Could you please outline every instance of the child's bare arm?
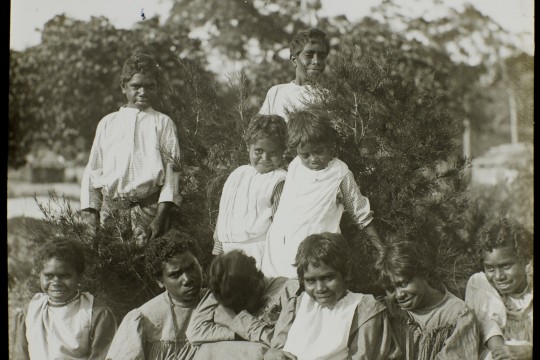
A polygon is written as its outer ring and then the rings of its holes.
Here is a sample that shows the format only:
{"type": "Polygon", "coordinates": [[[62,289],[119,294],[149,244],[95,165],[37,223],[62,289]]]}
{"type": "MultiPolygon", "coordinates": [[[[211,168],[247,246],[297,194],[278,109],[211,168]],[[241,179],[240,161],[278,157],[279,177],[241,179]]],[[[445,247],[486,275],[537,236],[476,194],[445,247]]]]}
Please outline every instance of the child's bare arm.
{"type": "Polygon", "coordinates": [[[170,211],[170,209],[172,206],[172,202],[159,202],[157,213],[155,219],[151,223],[147,232],[148,240],[152,240],[163,235],[167,229],[166,229],[170,211]]]}
{"type": "Polygon", "coordinates": [[[370,240],[377,250],[381,250],[382,246],[382,240],[381,240],[377,231],[373,223],[374,222],[371,222],[365,227],[363,229],[370,240]]]}

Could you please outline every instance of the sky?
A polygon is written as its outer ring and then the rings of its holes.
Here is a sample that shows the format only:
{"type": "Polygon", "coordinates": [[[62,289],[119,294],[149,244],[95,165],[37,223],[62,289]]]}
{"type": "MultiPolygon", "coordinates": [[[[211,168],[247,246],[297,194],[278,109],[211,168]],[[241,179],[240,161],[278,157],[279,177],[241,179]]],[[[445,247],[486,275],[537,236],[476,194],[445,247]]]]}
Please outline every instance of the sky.
{"type": "MultiPolygon", "coordinates": [[[[37,45],[40,41],[40,31],[45,23],[57,14],[63,13],[76,19],[87,20],[92,16],[106,16],[118,28],[129,28],[141,19],[141,11],[148,18],[158,15],[163,21],[171,8],[171,0],[11,0],[11,19],[10,48],[17,50],[22,50],[29,46],[37,45]]],[[[533,49],[534,15],[534,0],[443,0],[450,6],[459,9],[466,3],[472,3],[478,10],[492,18],[508,31],[514,33],[525,33],[530,34],[522,47],[533,49]]],[[[322,4],[321,14],[328,15],[346,15],[350,21],[358,20],[369,14],[369,9],[383,0],[321,0],[322,4]]],[[[415,11],[429,11],[432,0],[419,0],[415,11]]],[[[405,2],[409,0],[396,0],[405,2]]]]}

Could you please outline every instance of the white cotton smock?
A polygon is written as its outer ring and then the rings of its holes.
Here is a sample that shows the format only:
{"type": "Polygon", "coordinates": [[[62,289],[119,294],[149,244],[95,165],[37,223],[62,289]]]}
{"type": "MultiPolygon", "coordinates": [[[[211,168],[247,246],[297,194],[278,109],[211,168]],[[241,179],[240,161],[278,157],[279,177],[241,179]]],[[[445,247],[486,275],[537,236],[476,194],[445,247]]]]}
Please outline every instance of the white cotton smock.
{"type": "Polygon", "coordinates": [[[298,85],[293,82],[272,86],[268,91],[266,97],[258,114],[265,115],[277,115],[282,116],[288,123],[289,117],[287,111],[304,108],[306,104],[314,100],[314,96],[312,92],[312,87],[309,85],[298,85]]]}
{"type": "Polygon", "coordinates": [[[348,345],[350,328],[358,305],[364,296],[363,294],[348,292],[347,290],[347,294],[332,307],[323,307],[317,302],[304,292],[299,298],[300,304],[294,321],[289,331],[285,345],[283,350],[297,356],[298,360],[346,360],[349,352],[348,345]]]}
{"type": "Polygon", "coordinates": [[[316,171],[309,169],[302,164],[298,155],[290,164],[278,208],[268,232],[266,239],[262,265],[262,272],[269,277],[275,277],[282,276],[290,278],[297,278],[296,269],[293,265],[299,244],[309,235],[325,232],[340,233],[339,225],[344,208],[343,204],[337,201],[337,195],[341,182],[349,170],[346,164],[337,158],[332,159],[325,169],[316,171]]]}
{"type": "Polygon", "coordinates": [[[267,232],[272,220],[272,196],[275,186],[284,180],[287,172],[282,169],[277,169],[261,175],[252,165],[243,165],[234,170],[227,179],[224,185],[221,197],[215,233],[217,239],[222,243],[224,252],[228,252],[236,249],[243,250],[246,254],[255,258],[258,267],[260,270],[267,232]]]}
{"type": "Polygon", "coordinates": [[[26,336],[28,340],[28,350],[30,359],[87,359],[90,352],[90,336],[94,296],[87,292],[83,292],[78,300],[63,306],[54,307],[48,304],[48,296],[43,293],[36,294],[30,302],[25,322],[26,328],[26,336]]]}

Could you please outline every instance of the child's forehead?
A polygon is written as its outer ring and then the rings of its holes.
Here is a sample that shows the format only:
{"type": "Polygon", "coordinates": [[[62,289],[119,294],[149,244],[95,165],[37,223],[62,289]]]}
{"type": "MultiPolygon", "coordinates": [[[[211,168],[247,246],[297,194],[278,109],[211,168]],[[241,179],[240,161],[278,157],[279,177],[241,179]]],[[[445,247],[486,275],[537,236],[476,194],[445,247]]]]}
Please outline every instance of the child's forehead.
{"type": "Polygon", "coordinates": [[[324,41],[322,39],[318,38],[309,38],[302,48],[302,50],[306,50],[306,48],[316,47],[321,46],[324,48],[324,52],[327,52],[326,45],[324,41]]]}
{"type": "Polygon", "coordinates": [[[500,247],[491,249],[491,251],[484,251],[484,262],[505,261],[517,259],[517,255],[514,248],[509,246],[500,247]]]}
{"type": "Polygon", "coordinates": [[[332,266],[321,260],[314,260],[309,262],[308,263],[306,269],[304,273],[305,275],[316,276],[321,274],[338,272],[338,270],[332,266]]]}
{"type": "Polygon", "coordinates": [[[55,256],[47,258],[43,260],[43,271],[45,272],[68,271],[75,271],[75,267],[73,263],[72,262],[62,258],[55,256]]]}

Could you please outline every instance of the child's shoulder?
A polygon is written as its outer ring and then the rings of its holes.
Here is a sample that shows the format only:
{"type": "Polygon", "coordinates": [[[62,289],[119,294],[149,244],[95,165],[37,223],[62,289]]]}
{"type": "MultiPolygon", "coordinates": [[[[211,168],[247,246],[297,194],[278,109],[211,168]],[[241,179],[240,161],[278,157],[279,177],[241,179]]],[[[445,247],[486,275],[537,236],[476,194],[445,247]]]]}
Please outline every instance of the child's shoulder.
{"type": "Polygon", "coordinates": [[[479,291],[490,292],[496,291],[491,285],[487,279],[487,278],[484,272],[478,272],[472,275],[471,275],[467,282],[466,289],[466,291],[479,291]]]}
{"type": "Polygon", "coordinates": [[[281,90],[298,87],[298,85],[297,85],[292,82],[288,82],[288,83],[277,84],[270,87],[270,88],[268,91],[268,93],[275,93],[281,90]]]}

